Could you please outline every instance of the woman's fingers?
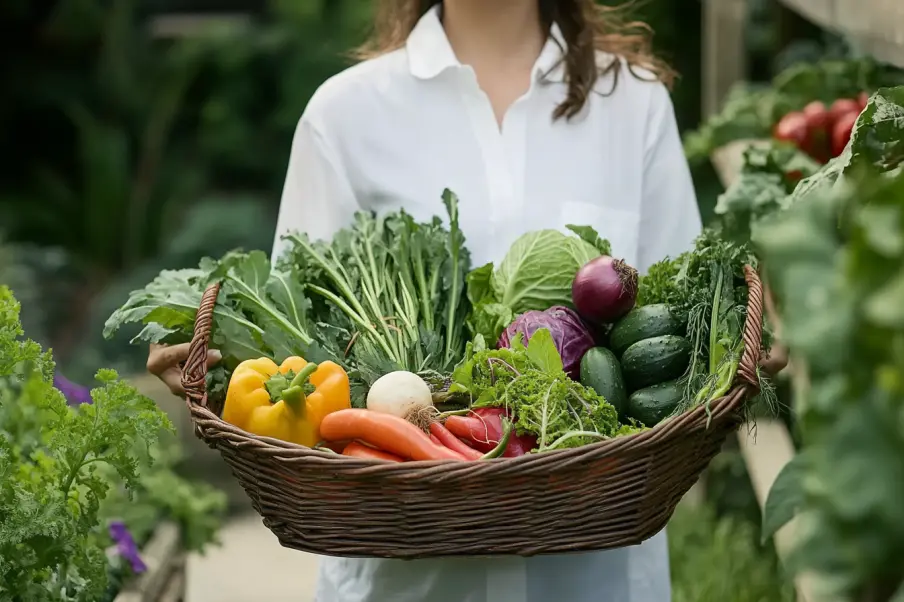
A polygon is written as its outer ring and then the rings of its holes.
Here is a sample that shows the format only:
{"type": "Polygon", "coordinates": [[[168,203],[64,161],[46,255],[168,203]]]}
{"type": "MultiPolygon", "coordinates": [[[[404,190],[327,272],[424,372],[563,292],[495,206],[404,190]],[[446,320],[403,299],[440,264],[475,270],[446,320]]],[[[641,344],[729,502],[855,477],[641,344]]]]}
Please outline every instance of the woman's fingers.
{"type": "Polygon", "coordinates": [[[152,344],[147,363],[147,368],[150,373],[160,377],[167,371],[175,367],[188,358],[190,343],[169,346],[153,345],[152,344]]]}
{"type": "Polygon", "coordinates": [[[173,394],[180,397],[184,396],[185,392],[182,382],[182,373],[180,368],[173,368],[158,376],[163,381],[173,394]]]}
{"type": "Polygon", "coordinates": [[[787,349],[782,345],[777,343],[772,346],[767,355],[760,360],[760,364],[764,371],[771,376],[775,376],[787,367],[789,359],[787,349]]]}
{"type": "MultiPolygon", "coordinates": [[[[187,360],[189,354],[190,342],[173,346],[157,345],[152,344],[147,363],[148,371],[163,381],[173,394],[180,396],[184,395],[184,389],[182,385],[182,369],[181,364],[187,360]]],[[[220,351],[214,350],[209,350],[207,356],[207,363],[208,367],[215,365],[222,359],[220,351]]]]}
{"type": "Polygon", "coordinates": [[[207,361],[208,368],[212,367],[221,361],[222,357],[221,352],[212,348],[211,350],[208,350],[207,361]]]}

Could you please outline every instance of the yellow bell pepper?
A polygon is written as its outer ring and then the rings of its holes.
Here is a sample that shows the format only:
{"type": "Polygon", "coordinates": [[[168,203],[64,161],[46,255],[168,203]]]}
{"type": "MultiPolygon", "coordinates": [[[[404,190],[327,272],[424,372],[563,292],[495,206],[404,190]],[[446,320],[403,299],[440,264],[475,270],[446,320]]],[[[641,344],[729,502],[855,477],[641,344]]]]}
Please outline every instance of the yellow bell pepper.
{"type": "Polygon", "coordinates": [[[350,387],[348,375],[340,366],[328,360],[319,364],[309,363],[299,357],[288,357],[280,366],[268,358],[245,360],[235,369],[229,383],[222,418],[226,421],[253,434],[269,437],[312,447],[320,441],[319,425],[327,414],[350,407],[350,387]]]}

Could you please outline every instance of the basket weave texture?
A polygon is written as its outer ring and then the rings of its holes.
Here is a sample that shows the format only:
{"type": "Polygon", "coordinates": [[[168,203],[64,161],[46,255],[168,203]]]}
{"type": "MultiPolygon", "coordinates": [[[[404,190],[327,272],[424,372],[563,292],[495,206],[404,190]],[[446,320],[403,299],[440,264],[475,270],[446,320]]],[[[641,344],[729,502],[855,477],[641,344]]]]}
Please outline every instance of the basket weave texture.
{"type": "Polygon", "coordinates": [[[731,391],[707,408],[700,406],[636,435],[621,437],[577,448],[478,462],[443,461],[392,463],[350,458],[250,434],[224,421],[208,407],[205,383],[208,343],[219,285],[213,285],[205,292],[198,312],[190,354],[183,371],[183,381],[196,435],[222,454],[267,526],[285,547],[331,556],[400,558],[405,559],[452,556],[531,555],[610,549],[638,544],[664,529],[677,504],[742,420],[744,404],[757,390],[757,367],[761,350],[763,291],[756,271],[744,268],[750,293],[743,335],[745,347],[731,391]]]}

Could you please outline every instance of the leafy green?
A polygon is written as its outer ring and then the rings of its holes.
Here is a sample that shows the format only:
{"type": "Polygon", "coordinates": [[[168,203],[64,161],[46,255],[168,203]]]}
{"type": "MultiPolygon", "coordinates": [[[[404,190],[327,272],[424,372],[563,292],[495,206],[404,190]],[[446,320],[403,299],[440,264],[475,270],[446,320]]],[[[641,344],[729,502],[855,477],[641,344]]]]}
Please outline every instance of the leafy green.
{"type": "MultiPolygon", "coordinates": [[[[666,303],[679,320],[687,324],[687,336],[693,348],[690,366],[685,376],[686,388],[685,402],[681,409],[714,400],[726,392],[734,377],[743,349],[743,328],[746,318],[746,308],[748,293],[744,273],[744,265],[757,266],[757,261],[749,245],[734,243],[721,238],[715,230],[707,229],[696,239],[694,249],[672,260],[668,258],[651,267],[648,274],[641,278],[639,299],[644,304],[666,303]]],[[[764,390],[771,390],[764,381],[764,390]]]]}
{"type": "MultiPolygon", "coordinates": [[[[890,599],[904,579],[900,558],[904,558],[904,479],[904,422],[904,323],[901,319],[904,293],[900,284],[904,262],[904,173],[885,172],[851,165],[833,188],[810,194],[779,214],[758,236],[766,267],[782,313],[785,339],[795,365],[795,384],[800,430],[807,459],[796,475],[798,491],[784,483],[807,525],[789,565],[793,571],[808,571],[828,576],[834,594],[844,599],[869,599],[866,592],[873,592],[873,599],[890,599]]],[[[790,517],[784,503],[770,506],[763,522],[776,526],[790,517]]]]}
{"type": "Polygon", "coordinates": [[[820,166],[806,155],[793,147],[778,143],[764,147],[752,146],[745,151],[742,169],[737,178],[718,199],[715,211],[717,218],[716,226],[721,237],[743,244],[750,240],[752,231],[762,218],[781,208],[788,195],[793,190],[797,177],[808,177],[816,173],[820,166]]]}
{"type": "Polygon", "coordinates": [[[873,96],[857,122],[851,137],[852,155],[851,164],[856,166],[861,165],[870,166],[881,171],[888,171],[896,168],[904,162],[904,85],[893,88],[882,88],[873,96]]]}
{"type": "Polygon", "coordinates": [[[223,282],[214,311],[211,346],[222,351],[224,366],[231,369],[245,359],[266,356],[280,361],[287,356],[309,352],[314,340],[313,326],[308,320],[310,301],[305,297],[297,271],[283,267],[271,267],[266,255],[259,250],[250,253],[230,252],[217,261],[205,257],[197,268],[162,272],[146,287],[132,292],[126,304],[114,312],[105,324],[104,336],[110,338],[127,323],[143,323],[145,327],[132,342],[175,344],[191,341],[194,328],[194,322],[203,292],[213,281],[223,282]]]}
{"type": "Polygon", "coordinates": [[[137,486],[139,465],[151,461],[146,452],[162,430],[173,427],[154,403],[117,378],[115,373],[106,369],[97,373],[101,386],[92,392],[93,403],[70,407],[60,392],[53,388],[53,363],[51,357],[32,342],[18,339],[22,334],[18,321],[18,306],[7,288],[0,286],[0,596],[17,601],[53,599],[92,602],[101,598],[107,584],[108,563],[104,550],[110,539],[99,527],[100,505],[111,487],[99,470],[105,465],[128,490],[137,486]],[[32,410],[23,414],[35,419],[26,425],[15,422],[24,415],[15,409],[24,407],[32,410]],[[37,426],[31,437],[19,439],[23,431],[37,426]]]}
{"type": "Polygon", "coordinates": [[[807,454],[803,452],[796,455],[781,470],[773,483],[768,495],[763,511],[763,520],[761,538],[764,544],[783,526],[791,520],[805,505],[805,497],[803,487],[803,478],[806,474],[807,467],[807,454]]]}
{"type": "Polygon", "coordinates": [[[574,277],[579,269],[591,260],[610,250],[609,243],[588,226],[568,226],[578,236],[570,236],[555,230],[534,231],[523,235],[515,241],[498,267],[488,264],[475,270],[468,275],[469,296],[474,309],[468,319],[468,325],[473,335],[480,334],[488,341],[496,341],[506,326],[518,315],[530,310],[545,310],[555,305],[572,306],[571,290],[574,277]]]}
{"type": "Polygon", "coordinates": [[[758,543],[755,524],[731,515],[719,516],[711,506],[693,507],[680,503],[667,527],[672,587],[672,599],[676,602],[793,602],[795,598],[793,583],[785,577],[773,550],[758,543]]]}
{"type": "MultiPolygon", "coordinates": [[[[592,390],[570,379],[563,370],[562,362],[551,334],[544,328],[534,333],[525,348],[519,335],[512,343],[512,348],[474,350],[469,348],[464,359],[453,373],[451,391],[469,394],[473,407],[506,407],[516,418],[516,433],[537,435],[539,452],[578,446],[619,435],[617,414],[613,406],[592,390]]],[[[624,433],[633,432],[637,429],[631,425],[624,433]]]]}
{"type": "Polygon", "coordinates": [[[133,489],[122,487],[106,465],[98,466],[102,473],[113,484],[100,508],[100,515],[103,522],[119,520],[126,524],[137,541],[145,541],[163,518],[179,525],[183,546],[190,551],[202,550],[206,545],[216,541],[216,534],[224,519],[227,502],[225,494],[205,483],[196,483],[188,480],[176,473],[178,462],[182,461],[182,451],[176,438],[171,435],[160,440],[152,449],[153,465],[143,468],[133,489]]]}
{"type": "Polygon", "coordinates": [[[349,348],[349,362],[365,382],[371,382],[388,371],[403,369],[415,372],[430,370],[448,372],[460,358],[466,342],[463,335],[468,304],[465,295],[465,277],[470,267],[470,259],[459,224],[457,197],[446,189],[442,198],[450,221],[447,230],[438,217],[427,223],[418,223],[404,211],[380,217],[367,213],[359,213],[352,228],[340,231],[330,243],[312,242],[305,235],[291,234],[286,238],[292,246],[280,265],[291,265],[312,300],[312,321],[330,325],[331,336],[320,338],[342,341],[330,350],[341,358],[349,348]]]}

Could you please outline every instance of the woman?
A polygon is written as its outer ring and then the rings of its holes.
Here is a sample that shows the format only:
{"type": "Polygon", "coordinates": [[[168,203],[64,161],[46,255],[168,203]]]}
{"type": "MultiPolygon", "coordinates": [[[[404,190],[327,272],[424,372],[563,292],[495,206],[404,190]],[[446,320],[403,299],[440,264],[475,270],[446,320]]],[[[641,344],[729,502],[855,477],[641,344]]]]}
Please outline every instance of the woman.
{"type": "MultiPolygon", "coordinates": [[[[420,220],[443,214],[440,192],[447,186],[460,196],[461,222],[475,265],[500,260],[516,237],[529,230],[591,224],[612,242],[614,252],[644,271],[653,262],[688,249],[702,226],[667,87],[674,74],[650,54],[647,31],[641,26],[623,23],[618,10],[597,8],[591,0],[384,0],[374,41],[365,50],[366,60],[326,82],[308,104],[294,138],[273,251],[279,254],[282,234],[299,229],[316,238],[326,238],[348,223],[356,210],[390,211],[403,208],[420,220]]],[[[638,546],[599,553],[531,558],[451,559],[406,562],[371,559],[322,559],[317,602],[666,602],[671,598],[665,533],[638,546]]],[[[177,362],[186,354],[185,346],[153,349],[148,367],[179,391],[177,362]]]]}

